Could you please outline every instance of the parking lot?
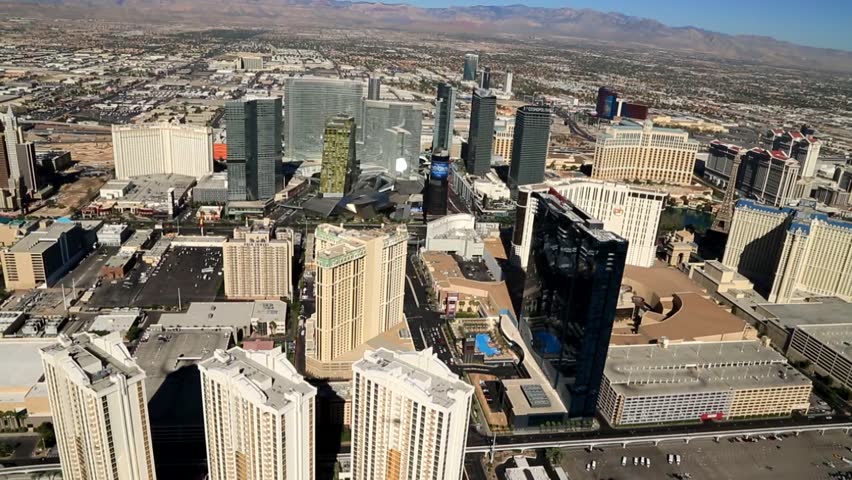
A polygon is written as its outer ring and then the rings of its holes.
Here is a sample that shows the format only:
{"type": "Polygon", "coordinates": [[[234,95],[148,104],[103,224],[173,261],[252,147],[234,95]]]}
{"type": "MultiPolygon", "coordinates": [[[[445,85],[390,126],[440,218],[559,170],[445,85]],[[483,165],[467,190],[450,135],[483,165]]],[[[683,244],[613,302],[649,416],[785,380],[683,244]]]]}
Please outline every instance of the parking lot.
{"type": "Polygon", "coordinates": [[[222,250],[218,248],[198,248],[178,247],[170,250],[165,255],[160,265],[151,271],[143,289],[136,299],[134,305],[139,306],[178,306],[178,290],[180,290],[180,299],[184,309],[191,301],[217,301],[219,288],[223,281],[222,270],[222,250]]]}
{"type": "MultiPolygon", "coordinates": [[[[216,301],[223,280],[221,248],[198,248],[178,247],[167,252],[158,266],[154,267],[147,265],[139,259],[124,279],[110,280],[102,280],[87,305],[94,308],[134,306],[146,308],[155,307],[178,307],[178,290],[180,290],[180,305],[185,308],[192,301],[216,301]]],[[[99,254],[91,256],[104,263],[108,257],[99,254]]],[[[82,288],[89,288],[92,284],[87,284],[82,288]]]]}
{"type": "Polygon", "coordinates": [[[710,440],[694,441],[690,443],[662,443],[658,446],[640,446],[623,448],[608,448],[603,451],[596,450],[592,452],[572,450],[563,452],[562,464],[571,479],[616,479],[647,480],[689,478],[697,480],[710,479],[765,479],[769,480],[796,479],[827,479],[831,473],[841,471],[852,471],[852,439],[841,432],[828,432],[824,436],[812,431],[801,435],[750,441],[732,441],[726,440],[716,443],[710,440]],[[669,464],[666,457],[670,454],[681,456],[681,464],[669,464]],[[642,466],[642,457],[650,459],[650,467],[642,466]],[[593,460],[597,463],[594,470],[585,470],[593,460]],[[626,457],[626,466],[622,466],[622,457],[626,457]],[[634,466],[634,456],[640,465],[634,466]]]}

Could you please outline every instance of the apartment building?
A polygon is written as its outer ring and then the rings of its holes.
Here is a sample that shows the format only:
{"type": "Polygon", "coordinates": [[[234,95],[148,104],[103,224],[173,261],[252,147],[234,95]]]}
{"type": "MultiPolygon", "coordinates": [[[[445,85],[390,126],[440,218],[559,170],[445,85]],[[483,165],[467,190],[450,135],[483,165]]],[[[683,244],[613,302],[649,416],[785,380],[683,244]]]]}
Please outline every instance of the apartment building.
{"type": "Polygon", "coordinates": [[[214,355],[199,364],[201,379],[209,480],[313,480],[315,476],[315,399],[317,390],[300,376],[281,350],[252,351],[236,347],[227,351],[217,350],[214,355]]]}
{"type": "Polygon", "coordinates": [[[226,297],[230,299],[246,299],[265,300],[285,298],[293,298],[292,264],[294,252],[294,234],[291,229],[277,228],[271,225],[256,224],[251,226],[235,228],[234,237],[223,243],[223,269],[225,292],[226,297]]]}
{"type": "Polygon", "coordinates": [[[400,480],[404,479],[459,480],[463,474],[463,462],[473,387],[459,378],[429,349],[417,352],[400,353],[381,349],[365,353],[363,359],[353,364],[352,444],[352,472],[354,480],[400,480]]]}
{"type": "Polygon", "coordinates": [[[122,342],[120,334],[114,333],[101,337],[88,333],[80,333],[71,338],[60,334],[58,343],[42,349],[41,354],[58,447],[63,478],[97,480],[156,480],[153,458],[144,371],[137,365],[122,342]]]}
{"type": "Polygon", "coordinates": [[[684,130],[661,128],[655,128],[650,120],[646,120],[643,125],[630,123],[625,123],[610,127],[598,136],[596,140],[592,178],[606,180],[647,181],[675,185],[690,185],[699,145],[697,141],[689,138],[689,134],[684,130]]]}

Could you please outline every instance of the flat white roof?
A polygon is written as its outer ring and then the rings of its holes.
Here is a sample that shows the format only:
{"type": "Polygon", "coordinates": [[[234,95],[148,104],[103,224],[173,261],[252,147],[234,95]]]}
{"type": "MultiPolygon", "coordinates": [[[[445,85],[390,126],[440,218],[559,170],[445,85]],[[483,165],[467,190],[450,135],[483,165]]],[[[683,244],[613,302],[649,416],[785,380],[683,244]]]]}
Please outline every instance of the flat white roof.
{"type": "Polygon", "coordinates": [[[39,353],[40,349],[52,345],[54,341],[40,341],[5,339],[0,342],[0,365],[2,365],[2,374],[0,374],[0,389],[11,388],[29,387],[36,383],[43,374],[42,360],[39,353]]]}

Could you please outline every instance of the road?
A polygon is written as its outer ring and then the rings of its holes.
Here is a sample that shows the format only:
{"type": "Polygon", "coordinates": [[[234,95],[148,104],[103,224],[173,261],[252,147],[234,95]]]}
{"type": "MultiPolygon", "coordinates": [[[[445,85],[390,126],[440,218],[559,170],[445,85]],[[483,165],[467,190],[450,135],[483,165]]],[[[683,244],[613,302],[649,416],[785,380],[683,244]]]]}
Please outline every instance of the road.
{"type": "Polygon", "coordinates": [[[454,362],[448,342],[444,334],[442,326],[444,322],[439,313],[431,309],[427,293],[427,281],[417,268],[413,260],[417,254],[417,246],[411,246],[408,250],[406,269],[406,293],[404,301],[404,310],[415,347],[418,351],[432,346],[439,359],[452,368],[454,362]]]}
{"type": "Polygon", "coordinates": [[[818,431],[831,429],[847,431],[852,428],[848,418],[840,420],[813,419],[806,423],[795,423],[785,424],[778,420],[758,422],[746,422],[714,424],[716,428],[704,428],[709,425],[698,425],[653,429],[614,431],[604,431],[572,433],[498,437],[494,446],[490,445],[488,439],[477,439],[475,435],[468,435],[467,453],[497,451],[558,447],[563,448],[585,448],[606,445],[653,444],[664,441],[689,441],[699,439],[727,438],[731,436],[802,432],[807,431],[818,431]],[[759,425],[749,425],[755,423],[759,425]]]}

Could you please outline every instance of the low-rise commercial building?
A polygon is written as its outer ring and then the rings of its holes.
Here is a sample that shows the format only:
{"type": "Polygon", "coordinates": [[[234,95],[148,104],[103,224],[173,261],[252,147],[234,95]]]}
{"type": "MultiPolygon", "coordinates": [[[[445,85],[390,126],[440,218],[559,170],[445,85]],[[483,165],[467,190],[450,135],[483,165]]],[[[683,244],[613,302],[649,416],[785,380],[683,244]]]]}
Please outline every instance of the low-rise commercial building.
{"type": "Polygon", "coordinates": [[[255,327],[259,330],[263,329],[272,333],[279,328],[283,331],[286,324],[287,307],[286,303],[276,300],[265,300],[252,302],[193,302],[185,313],[164,313],[156,324],[152,324],[149,328],[157,331],[182,330],[197,330],[230,331],[236,343],[249,337],[255,327]]]}
{"type": "Polygon", "coordinates": [[[54,342],[48,341],[28,339],[4,339],[0,344],[0,362],[3,366],[4,373],[0,377],[0,411],[12,411],[17,412],[25,410],[34,422],[49,419],[51,414],[47,394],[43,383],[39,383],[40,378],[44,375],[39,350],[49,346],[54,342]]]}
{"type": "Polygon", "coordinates": [[[10,290],[34,288],[42,284],[52,286],[93,248],[95,232],[101,223],[85,224],[78,222],[54,222],[50,226],[31,232],[11,247],[4,250],[2,254],[2,265],[6,288],[10,290]]]}
{"type": "Polygon", "coordinates": [[[765,342],[751,341],[670,344],[664,341],[656,345],[610,346],[598,403],[598,409],[611,425],[620,426],[715,420],[725,420],[757,417],[788,416],[797,411],[807,412],[810,404],[811,381],[787,363],[786,359],[765,342]]]}
{"type": "Polygon", "coordinates": [[[129,238],[132,233],[127,224],[107,224],[100,229],[97,235],[99,246],[118,247],[129,238]]]}
{"type": "Polygon", "coordinates": [[[628,345],[656,343],[666,339],[669,343],[701,341],[709,342],[757,339],[757,330],[710,299],[710,295],[697,284],[691,281],[688,276],[675,268],[667,267],[643,268],[629,265],[625,267],[622,283],[622,291],[619,309],[629,311],[627,318],[616,321],[609,341],[614,345],[628,345]]]}
{"type": "Polygon", "coordinates": [[[462,213],[449,215],[430,221],[427,225],[426,240],[425,247],[428,252],[452,252],[467,260],[482,256],[484,248],[483,240],[476,229],[476,218],[472,215],[462,213]]]}

